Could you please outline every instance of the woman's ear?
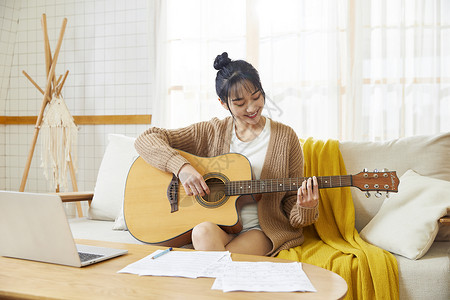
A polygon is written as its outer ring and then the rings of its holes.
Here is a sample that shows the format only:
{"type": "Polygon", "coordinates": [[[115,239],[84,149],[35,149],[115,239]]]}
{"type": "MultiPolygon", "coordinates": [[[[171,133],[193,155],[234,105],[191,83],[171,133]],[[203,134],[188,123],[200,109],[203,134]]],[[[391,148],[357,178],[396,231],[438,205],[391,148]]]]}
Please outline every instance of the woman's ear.
{"type": "Polygon", "coordinates": [[[223,107],[227,110],[229,110],[229,109],[226,103],[219,98],[218,99],[219,101],[223,107]]]}

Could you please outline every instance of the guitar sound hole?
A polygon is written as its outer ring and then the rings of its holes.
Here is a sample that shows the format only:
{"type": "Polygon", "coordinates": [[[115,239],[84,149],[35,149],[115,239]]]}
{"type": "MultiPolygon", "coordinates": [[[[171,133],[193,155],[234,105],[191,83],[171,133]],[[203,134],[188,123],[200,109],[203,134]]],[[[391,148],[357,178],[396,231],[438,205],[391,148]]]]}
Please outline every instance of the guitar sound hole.
{"type": "Polygon", "coordinates": [[[221,201],[225,196],[225,185],[223,181],[217,178],[211,178],[206,180],[206,182],[210,190],[210,194],[202,197],[206,203],[207,202],[212,203],[221,201]]]}

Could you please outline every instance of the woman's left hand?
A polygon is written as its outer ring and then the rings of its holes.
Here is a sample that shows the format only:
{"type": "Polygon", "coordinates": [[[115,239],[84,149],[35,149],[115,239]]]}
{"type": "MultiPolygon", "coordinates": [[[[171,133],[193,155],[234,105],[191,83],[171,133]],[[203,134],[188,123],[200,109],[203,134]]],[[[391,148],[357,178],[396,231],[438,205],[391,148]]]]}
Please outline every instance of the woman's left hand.
{"type": "Polygon", "coordinates": [[[313,177],[303,181],[302,186],[298,189],[297,196],[297,204],[303,207],[314,207],[318,204],[319,198],[319,192],[317,179],[314,175],[313,177]]]}

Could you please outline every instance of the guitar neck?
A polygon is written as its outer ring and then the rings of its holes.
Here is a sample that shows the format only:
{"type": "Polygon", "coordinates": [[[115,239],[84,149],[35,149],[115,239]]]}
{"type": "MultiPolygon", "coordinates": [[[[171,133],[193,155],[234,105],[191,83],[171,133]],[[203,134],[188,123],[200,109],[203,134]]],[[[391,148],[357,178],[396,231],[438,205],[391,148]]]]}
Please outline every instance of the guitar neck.
{"type": "MultiPolygon", "coordinates": [[[[272,179],[258,180],[236,181],[226,182],[226,195],[237,195],[254,194],[278,192],[291,191],[296,191],[302,184],[302,182],[308,177],[301,177],[297,178],[272,179]]],[[[318,186],[320,189],[327,188],[346,187],[353,186],[352,179],[352,175],[341,175],[339,176],[328,176],[316,177],[318,182],[318,186]]]]}

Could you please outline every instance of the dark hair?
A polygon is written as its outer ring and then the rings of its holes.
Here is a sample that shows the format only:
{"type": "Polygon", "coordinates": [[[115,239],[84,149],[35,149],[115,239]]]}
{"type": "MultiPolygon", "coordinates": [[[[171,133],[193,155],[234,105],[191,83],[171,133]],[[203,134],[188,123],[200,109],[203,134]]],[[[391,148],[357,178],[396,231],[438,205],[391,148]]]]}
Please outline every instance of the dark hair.
{"type": "Polygon", "coordinates": [[[225,52],[217,56],[214,62],[214,68],[218,70],[216,78],[216,92],[222,102],[226,103],[229,109],[230,108],[228,100],[232,91],[237,92],[242,87],[246,88],[249,92],[253,93],[256,90],[250,90],[253,88],[259,89],[265,100],[265,93],[262,87],[258,71],[249,63],[243,60],[238,60],[234,61],[229,58],[227,52],[225,52]]]}

